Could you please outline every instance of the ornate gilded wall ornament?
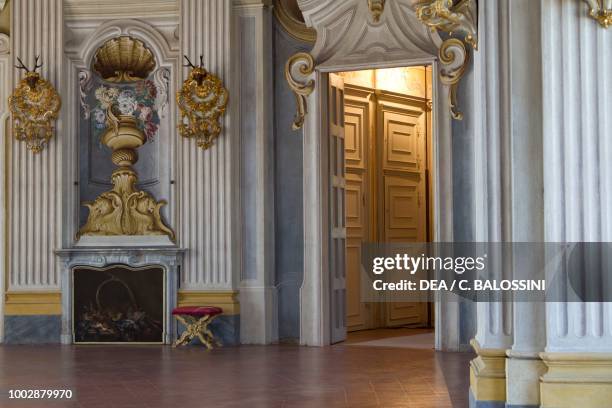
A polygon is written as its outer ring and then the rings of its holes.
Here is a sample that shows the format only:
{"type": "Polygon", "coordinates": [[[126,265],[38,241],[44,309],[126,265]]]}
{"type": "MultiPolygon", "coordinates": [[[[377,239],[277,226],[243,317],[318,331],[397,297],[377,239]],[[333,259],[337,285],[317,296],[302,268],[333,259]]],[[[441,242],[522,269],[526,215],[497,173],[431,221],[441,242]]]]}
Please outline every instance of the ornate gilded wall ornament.
{"type": "Polygon", "coordinates": [[[156,66],[155,59],[152,52],[148,49],[142,41],[128,36],[121,36],[109,40],[100,47],[96,52],[94,57],[93,68],[95,72],[108,82],[136,82],[148,78],[156,66]]]}
{"type": "Polygon", "coordinates": [[[31,70],[18,58],[19,65],[15,67],[26,72],[25,76],[19,83],[13,94],[9,98],[9,108],[12,115],[14,136],[18,140],[26,142],[26,147],[34,153],[40,153],[54,135],[54,127],[53,123],[58,117],[61,106],[61,98],[53,86],[36,72],[38,68],[42,67],[42,63],[39,64],[39,58],[37,55],[34,68],[31,70]]]}
{"type": "Polygon", "coordinates": [[[143,115],[134,116],[138,109],[142,110],[135,96],[129,92],[103,86],[96,90],[96,97],[105,111],[106,129],[99,140],[113,151],[111,159],[118,168],[111,175],[113,189],[103,193],[92,202],[82,203],[90,210],[86,224],[80,230],[76,238],[85,235],[167,235],[173,242],[176,234],[165,225],[161,217],[160,209],[167,204],[165,200],[157,201],[148,193],[135,188],[138,178],[133,166],[138,160],[136,149],[144,144],[149,136],[142,130],[138,122],[143,115]]]}
{"type": "Polygon", "coordinates": [[[612,23],[612,2],[609,0],[583,0],[588,4],[589,8],[589,15],[593,18],[598,21],[600,25],[604,28],[608,28],[612,23]]]}
{"type": "Polygon", "coordinates": [[[385,2],[385,0],[368,0],[368,6],[372,15],[374,22],[378,22],[384,10],[385,2]]]}
{"type": "Polygon", "coordinates": [[[449,101],[452,117],[458,120],[463,119],[463,114],[457,109],[457,87],[465,72],[470,59],[469,51],[466,45],[470,45],[474,50],[478,50],[477,17],[477,8],[475,0],[462,0],[458,1],[448,0],[430,0],[416,4],[416,17],[433,30],[443,31],[451,36],[458,35],[463,36],[463,41],[453,37],[445,40],[439,48],[439,58],[441,63],[440,76],[442,82],[450,86],[449,101]]]}
{"type": "Polygon", "coordinates": [[[310,54],[303,52],[299,52],[289,58],[285,66],[285,76],[288,83],[295,95],[297,110],[292,127],[294,131],[303,127],[305,116],[307,113],[307,97],[313,92],[315,85],[315,80],[307,78],[314,72],[314,60],[310,54]]]}
{"type": "Polygon", "coordinates": [[[181,135],[186,138],[194,138],[198,146],[204,149],[208,149],[221,132],[220,118],[226,111],[229,95],[220,78],[206,70],[203,65],[203,56],[200,56],[200,66],[194,66],[186,55],[185,57],[187,64],[183,66],[192,68],[188,77],[184,82],[182,87],[177,93],[176,98],[181,114],[181,118],[178,128],[181,135]]]}

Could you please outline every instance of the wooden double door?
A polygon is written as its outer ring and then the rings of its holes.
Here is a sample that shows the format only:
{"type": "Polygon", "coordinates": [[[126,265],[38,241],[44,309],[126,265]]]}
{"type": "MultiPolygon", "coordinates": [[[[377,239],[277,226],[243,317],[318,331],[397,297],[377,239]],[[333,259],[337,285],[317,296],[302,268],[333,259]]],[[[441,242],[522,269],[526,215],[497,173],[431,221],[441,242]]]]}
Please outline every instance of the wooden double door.
{"type": "Polygon", "coordinates": [[[363,242],[427,242],[429,225],[428,174],[428,138],[430,130],[430,118],[427,99],[344,84],[344,159],[345,167],[346,273],[346,330],[353,331],[384,327],[394,327],[407,325],[424,326],[430,324],[428,303],[385,302],[365,303],[361,302],[361,288],[364,283],[361,271],[361,250],[363,242]]]}

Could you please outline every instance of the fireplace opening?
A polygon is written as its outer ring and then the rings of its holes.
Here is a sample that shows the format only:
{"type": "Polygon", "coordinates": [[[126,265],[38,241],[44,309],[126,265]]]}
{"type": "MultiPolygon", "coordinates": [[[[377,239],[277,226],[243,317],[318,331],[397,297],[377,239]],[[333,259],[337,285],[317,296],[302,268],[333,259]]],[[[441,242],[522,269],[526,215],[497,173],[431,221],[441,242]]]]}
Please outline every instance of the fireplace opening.
{"type": "Polygon", "coordinates": [[[104,268],[84,267],[74,267],[73,274],[74,302],[73,307],[74,343],[164,343],[164,269],[159,266],[149,266],[137,268],[116,264],[104,268]]]}

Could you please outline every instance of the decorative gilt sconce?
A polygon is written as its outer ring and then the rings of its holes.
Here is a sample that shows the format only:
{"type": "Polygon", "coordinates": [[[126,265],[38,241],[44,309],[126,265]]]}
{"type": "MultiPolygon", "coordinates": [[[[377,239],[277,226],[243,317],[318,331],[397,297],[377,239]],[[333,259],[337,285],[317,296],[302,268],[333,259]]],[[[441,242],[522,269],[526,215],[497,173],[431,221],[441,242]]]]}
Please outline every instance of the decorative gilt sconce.
{"type": "Polygon", "coordinates": [[[31,70],[18,58],[19,65],[15,67],[26,72],[25,76],[19,83],[12,96],[9,97],[9,108],[12,115],[15,139],[26,142],[26,147],[34,153],[40,153],[55,133],[53,123],[58,117],[61,106],[61,98],[53,86],[36,72],[38,68],[42,67],[42,63],[39,64],[39,58],[37,55],[34,68],[31,70]]]}
{"type": "Polygon", "coordinates": [[[590,9],[588,14],[593,18],[598,21],[600,25],[604,28],[608,28],[612,23],[612,0],[584,0],[588,5],[590,9]]]}
{"type": "Polygon", "coordinates": [[[304,79],[314,72],[314,62],[313,58],[310,54],[303,52],[299,52],[289,58],[285,66],[285,76],[288,83],[295,95],[297,110],[292,126],[293,130],[297,130],[303,127],[305,116],[307,112],[307,97],[313,92],[315,85],[314,79],[304,79]]]}
{"type": "Polygon", "coordinates": [[[218,119],[225,113],[229,95],[220,78],[208,72],[203,66],[203,56],[200,56],[200,65],[195,67],[185,55],[187,66],[191,68],[188,78],[184,82],[182,87],[177,93],[176,100],[181,113],[181,120],[178,126],[179,132],[183,137],[196,139],[198,146],[204,149],[210,148],[222,129],[218,119]]]}
{"type": "Polygon", "coordinates": [[[445,40],[439,48],[439,57],[441,65],[440,74],[441,81],[450,87],[449,101],[452,117],[457,120],[462,120],[463,114],[457,110],[457,86],[465,73],[469,60],[469,52],[465,45],[470,45],[474,50],[478,50],[477,17],[477,8],[475,0],[461,0],[457,2],[450,0],[429,0],[416,5],[416,17],[432,29],[444,32],[451,36],[458,34],[463,35],[463,41],[453,37],[445,40]]]}

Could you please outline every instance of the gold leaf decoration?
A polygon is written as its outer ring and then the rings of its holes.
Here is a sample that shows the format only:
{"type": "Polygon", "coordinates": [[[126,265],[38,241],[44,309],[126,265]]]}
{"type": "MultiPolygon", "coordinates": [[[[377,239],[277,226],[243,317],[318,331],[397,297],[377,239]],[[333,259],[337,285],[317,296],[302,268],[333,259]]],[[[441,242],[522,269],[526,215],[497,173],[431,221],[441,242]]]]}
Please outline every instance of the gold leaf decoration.
{"type": "Polygon", "coordinates": [[[440,78],[443,83],[450,86],[449,95],[449,103],[452,117],[457,120],[463,120],[463,114],[458,110],[457,97],[457,88],[465,72],[470,59],[470,54],[466,45],[470,45],[474,50],[478,50],[477,15],[476,0],[425,0],[416,5],[416,15],[418,19],[433,30],[447,33],[452,37],[444,40],[439,48],[440,72],[440,78]],[[463,36],[463,41],[453,37],[458,34],[463,36]]]}
{"type": "Polygon", "coordinates": [[[295,96],[297,111],[292,126],[293,130],[297,130],[303,127],[305,116],[307,113],[307,97],[313,92],[315,85],[315,81],[307,77],[314,72],[314,62],[313,58],[310,54],[303,52],[298,52],[287,60],[285,67],[285,76],[287,81],[295,96]]]}
{"type": "Polygon", "coordinates": [[[128,82],[134,82],[148,78],[156,66],[156,62],[152,52],[148,49],[142,41],[128,36],[121,36],[107,41],[97,50],[94,57],[93,68],[96,73],[105,80],[113,83],[128,82]]]}
{"type": "Polygon", "coordinates": [[[220,78],[204,69],[201,56],[199,66],[195,66],[185,57],[191,70],[181,89],[177,92],[176,99],[181,115],[181,119],[177,129],[184,138],[192,138],[196,140],[198,146],[204,149],[210,148],[221,131],[220,118],[226,111],[229,95],[220,78]]]}
{"type": "Polygon", "coordinates": [[[174,232],[164,224],[160,212],[161,208],[167,204],[165,200],[157,201],[148,193],[135,188],[138,178],[137,174],[132,167],[138,159],[136,149],[145,143],[146,137],[137,125],[136,118],[130,115],[121,115],[117,118],[112,112],[113,107],[109,106],[108,121],[116,123],[109,123],[106,131],[101,138],[102,143],[113,149],[112,162],[119,167],[112,173],[113,190],[102,193],[92,202],[83,203],[89,210],[87,222],[79,231],[77,238],[84,235],[102,236],[115,235],[167,235],[173,242],[175,238],[174,232]]]}
{"type": "Polygon", "coordinates": [[[26,142],[26,147],[34,153],[40,153],[54,135],[54,127],[53,123],[58,117],[61,106],[61,99],[55,88],[35,70],[43,65],[39,65],[37,56],[35,69],[31,71],[18,59],[21,65],[17,68],[26,70],[26,75],[19,83],[14,92],[9,98],[9,107],[12,117],[14,135],[17,140],[26,142]]]}
{"type": "Polygon", "coordinates": [[[604,28],[608,28],[612,23],[612,7],[610,1],[607,2],[607,8],[605,4],[607,0],[583,0],[588,4],[589,8],[589,16],[596,20],[604,28]]]}

